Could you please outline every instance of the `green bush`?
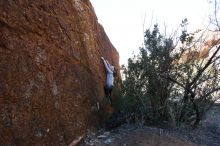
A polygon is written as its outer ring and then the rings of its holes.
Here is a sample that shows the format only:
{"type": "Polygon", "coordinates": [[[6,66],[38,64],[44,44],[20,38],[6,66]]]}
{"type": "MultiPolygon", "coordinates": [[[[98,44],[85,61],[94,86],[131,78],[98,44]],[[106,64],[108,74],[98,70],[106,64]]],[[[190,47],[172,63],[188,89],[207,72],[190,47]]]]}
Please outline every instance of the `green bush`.
{"type": "Polygon", "coordinates": [[[181,26],[183,30],[179,38],[179,44],[174,46],[174,39],[161,35],[159,31],[158,25],[154,25],[153,30],[146,30],[144,37],[144,46],[139,48],[139,54],[128,59],[128,66],[123,66],[123,82],[122,97],[117,101],[119,109],[136,121],[140,121],[152,125],[163,125],[174,126],[177,124],[185,123],[197,126],[209,107],[214,103],[217,94],[219,94],[220,90],[219,86],[220,78],[219,70],[220,64],[216,61],[220,58],[219,54],[220,46],[215,46],[217,47],[210,46],[210,50],[212,50],[211,57],[203,58],[198,58],[197,55],[203,48],[201,47],[203,42],[200,42],[194,38],[194,33],[187,33],[186,27],[188,24],[187,19],[183,19],[181,26]],[[186,59],[184,60],[184,55],[186,55],[186,59]]]}

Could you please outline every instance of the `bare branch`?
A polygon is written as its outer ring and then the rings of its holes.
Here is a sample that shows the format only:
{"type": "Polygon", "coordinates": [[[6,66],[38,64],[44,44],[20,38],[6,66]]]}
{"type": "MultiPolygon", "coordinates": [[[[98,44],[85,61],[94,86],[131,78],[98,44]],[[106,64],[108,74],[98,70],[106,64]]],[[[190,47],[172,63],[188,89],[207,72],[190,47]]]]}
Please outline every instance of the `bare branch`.
{"type": "Polygon", "coordinates": [[[174,79],[172,79],[172,78],[168,76],[160,75],[160,77],[168,80],[173,82],[174,83],[175,83],[185,89],[185,86],[179,82],[174,79]]]}
{"type": "Polygon", "coordinates": [[[214,2],[215,10],[214,11],[215,21],[218,28],[218,31],[220,31],[220,27],[217,17],[217,1],[215,0],[214,2]]]}
{"type": "Polygon", "coordinates": [[[220,87],[216,88],[212,89],[212,90],[201,97],[199,98],[205,98],[215,92],[220,91],[220,87]]]}
{"type": "Polygon", "coordinates": [[[220,46],[218,46],[217,50],[216,50],[206,64],[201,70],[199,70],[197,74],[194,78],[189,85],[192,86],[200,77],[203,73],[210,65],[211,64],[213,59],[219,51],[220,50],[220,46]]]}

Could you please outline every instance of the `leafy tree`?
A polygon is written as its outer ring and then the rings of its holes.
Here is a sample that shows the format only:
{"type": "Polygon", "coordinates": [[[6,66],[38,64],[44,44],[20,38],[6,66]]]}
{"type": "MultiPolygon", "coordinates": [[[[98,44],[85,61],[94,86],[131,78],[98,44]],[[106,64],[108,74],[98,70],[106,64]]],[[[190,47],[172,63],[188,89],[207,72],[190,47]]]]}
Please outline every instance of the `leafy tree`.
{"type": "MultiPolygon", "coordinates": [[[[209,48],[205,55],[201,55],[204,50],[204,46],[200,44],[205,43],[195,39],[194,37],[194,33],[189,34],[184,28],[180,37],[181,42],[180,47],[175,49],[175,63],[170,74],[162,75],[163,77],[172,82],[173,82],[178,90],[175,90],[176,97],[180,97],[180,101],[177,117],[178,115],[177,119],[178,123],[187,121],[192,122],[194,127],[198,125],[204,114],[206,110],[215,100],[216,96],[219,92],[220,89],[219,84],[219,63],[217,63],[219,58],[219,50],[220,52],[219,46],[216,46],[218,42],[212,44],[208,46],[209,48]]],[[[185,28],[187,24],[186,18],[182,23],[182,27],[185,28]]]]}
{"type": "Polygon", "coordinates": [[[166,38],[160,34],[158,26],[159,25],[155,25],[152,31],[148,29],[145,33],[144,40],[144,47],[140,48],[140,52],[139,55],[133,57],[128,60],[128,67],[124,70],[125,75],[124,86],[124,94],[126,109],[127,111],[132,112],[139,114],[147,120],[152,122],[152,124],[155,124],[159,121],[167,121],[167,110],[168,100],[172,87],[172,82],[161,78],[159,74],[163,73],[167,73],[170,71],[172,60],[170,56],[170,53],[172,49],[173,42],[171,38],[166,38]]]}
{"type": "Polygon", "coordinates": [[[200,31],[193,33],[188,33],[187,30],[188,20],[184,19],[181,24],[182,32],[178,42],[174,46],[174,40],[161,35],[159,31],[158,25],[155,25],[152,31],[148,29],[145,33],[144,40],[144,47],[141,47],[138,55],[128,60],[128,66],[124,68],[124,76],[125,80],[123,82],[124,90],[123,94],[124,98],[124,102],[123,107],[128,113],[132,112],[140,118],[140,117],[149,123],[154,124],[168,123],[174,126],[177,123],[189,123],[196,127],[199,123],[203,116],[209,108],[219,96],[220,87],[219,85],[220,75],[219,71],[220,67],[220,48],[217,44],[220,42],[211,39],[212,43],[208,45],[208,51],[204,52],[204,44],[207,44],[207,38],[203,39],[197,39],[199,38],[203,38],[203,36],[197,37],[200,31]]]}

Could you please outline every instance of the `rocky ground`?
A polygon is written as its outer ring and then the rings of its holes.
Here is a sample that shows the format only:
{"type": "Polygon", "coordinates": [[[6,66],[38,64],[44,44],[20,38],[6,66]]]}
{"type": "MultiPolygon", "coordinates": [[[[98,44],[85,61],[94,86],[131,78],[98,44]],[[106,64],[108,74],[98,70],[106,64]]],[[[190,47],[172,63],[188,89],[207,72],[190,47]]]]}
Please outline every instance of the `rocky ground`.
{"type": "Polygon", "coordinates": [[[181,136],[190,141],[199,145],[206,146],[220,146],[220,136],[219,138],[220,132],[220,104],[216,104],[206,115],[206,117],[201,123],[200,127],[194,130],[191,129],[186,127],[176,129],[175,131],[171,131],[176,135],[181,136]]]}
{"type": "Polygon", "coordinates": [[[120,127],[114,129],[110,131],[106,131],[102,129],[96,133],[88,132],[87,136],[82,140],[79,146],[107,146],[105,145],[112,146],[220,146],[220,136],[219,138],[220,130],[220,105],[215,105],[207,114],[206,119],[202,121],[198,129],[191,129],[190,127],[184,126],[172,129],[165,129],[149,127],[144,127],[140,125],[124,125],[120,127]]]}
{"type": "Polygon", "coordinates": [[[140,127],[136,125],[123,125],[122,127],[114,129],[114,130],[107,132],[103,131],[99,131],[99,133],[98,134],[90,133],[86,138],[80,145],[81,146],[107,146],[105,145],[112,146],[173,146],[192,146],[194,145],[184,139],[180,139],[162,129],[157,128],[145,127],[140,127]]]}

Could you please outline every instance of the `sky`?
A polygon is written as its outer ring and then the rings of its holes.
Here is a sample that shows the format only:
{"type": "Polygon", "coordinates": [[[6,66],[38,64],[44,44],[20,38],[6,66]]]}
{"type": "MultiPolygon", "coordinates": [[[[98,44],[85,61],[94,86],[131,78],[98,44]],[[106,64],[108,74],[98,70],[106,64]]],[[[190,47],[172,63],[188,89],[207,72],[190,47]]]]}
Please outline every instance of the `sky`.
{"type": "Polygon", "coordinates": [[[170,34],[179,28],[180,28],[180,24],[183,19],[187,17],[189,24],[188,31],[193,31],[204,28],[208,25],[208,17],[211,13],[211,9],[210,5],[207,0],[90,0],[95,10],[99,22],[104,28],[111,42],[115,47],[118,51],[120,56],[120,65],[127,64],[127,59],[132,57],[133,52],[138,52],[139,48],[143,43],[143,36],[144,32],[147,28],[151,28],[156,23],[158,23],[160,28],[161,32],[165,32],[164,26],[166,26],[166,33],[170,34]]]}

